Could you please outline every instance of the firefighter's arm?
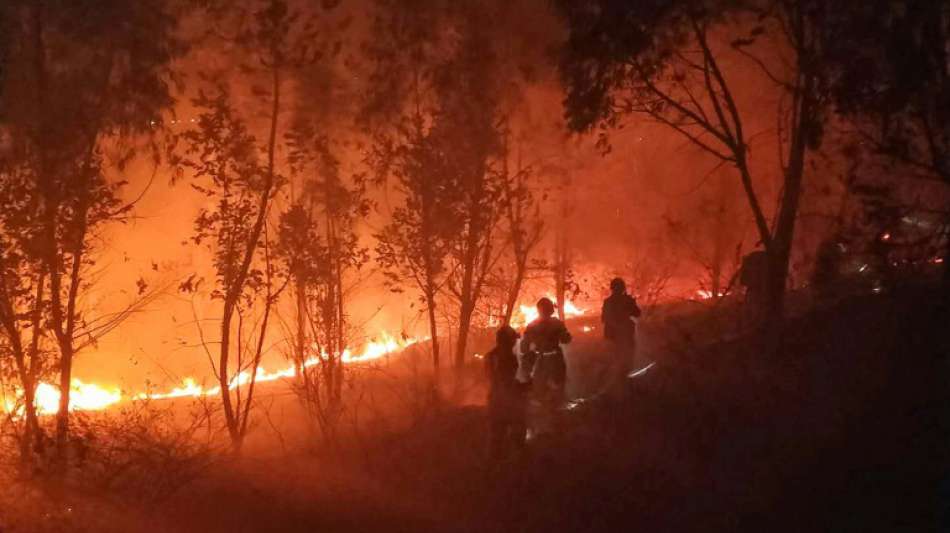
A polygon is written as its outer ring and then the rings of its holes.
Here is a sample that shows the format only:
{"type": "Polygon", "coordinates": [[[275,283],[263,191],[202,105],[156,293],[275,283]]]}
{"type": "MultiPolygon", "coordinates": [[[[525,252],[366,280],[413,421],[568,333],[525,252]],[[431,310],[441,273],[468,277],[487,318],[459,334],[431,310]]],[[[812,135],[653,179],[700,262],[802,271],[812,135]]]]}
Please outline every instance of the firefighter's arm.
{"type": "Polygon", "coordinates": [[[631,298],[631,314],[634,318],[638,318],[641,316],[642,312],[637,303],[636,298],[631,298]]]}
{"type": "Polygon", "coordinates": [[[529,354],[532,350],[531,346],[533,342],[533,332],[531,328],[526,328],[521,340],[520,347],[521,354],[525,355],[529,354]]]}
{"type": "Polygon", "coordinates": [[[561,344],[570,344],[572,340],[572,336],[571,335],[564,324],[562,323],[558,341],[561,344]]]}

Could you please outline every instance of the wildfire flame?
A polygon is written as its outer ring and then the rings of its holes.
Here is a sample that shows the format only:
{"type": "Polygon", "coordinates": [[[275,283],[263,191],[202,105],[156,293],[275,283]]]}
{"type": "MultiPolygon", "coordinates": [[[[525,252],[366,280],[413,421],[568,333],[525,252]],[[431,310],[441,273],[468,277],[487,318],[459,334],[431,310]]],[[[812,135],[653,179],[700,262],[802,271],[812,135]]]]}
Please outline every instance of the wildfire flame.
{"type": "MultiPolygon", "coordinates": [[[[117,388],[110,388],[73,379],[71,387],[69,410],[94,411],[103,410],[124,400],[122,391],[117,388]]],[[[408,338],[400,340],[384,332],[378,340],[372,340],[365,345],[360,353],[354,353],[347,348],[342,355],[342,362],[347,363],[357,363],[370,361],[404,349],[418,342],[419,339],[408,338]]],[[[193,398],[218,395],[221,391],[220,386],[203,387],[192,376],[183,380],[181,385],[164,392],[143,392],[130,396],[137,400],[163,400],[177,398],[193,398]]],[[[37,386],[35,401],[38,414],[49,416],[59,411],[60,391],[58,387],[47,383],[41,383],[37,386]]],[[[289,367],[272,372],[257,367],[255,382],[269,382],[294,377],[296,373],[296,366],[289,367]]],[[[22,392],[18,391],[15,399],[3,398],[2,404],[5,412],[15,415],[22,415],[22,408],[18,401],[22,396],[22,392]]],[[[246,371],[235,375],[228,386],[231,390],[249,384],[252,376],[246,371]]],[[[323,359],[316,357],[311,357],[304,362],[304,367],[311,367],[320,364],[323,359]]]]}
{"type": "MultiPolygon", "coordinates": [[[[516,329],[520,329],[538,318],[539,314],[535,305],[529,305],[521,304],[518,308],[518,312],[512,317],[510,325],[516,329]]],[[[577,306],[570,300],[565,300],[564,305],[564,309],[565,319],[575,317],[583,316],[587,310],[582,309],[577,306]]],[[[557,300],[549,294],[548,298],[555,302],[557,300]]]]}

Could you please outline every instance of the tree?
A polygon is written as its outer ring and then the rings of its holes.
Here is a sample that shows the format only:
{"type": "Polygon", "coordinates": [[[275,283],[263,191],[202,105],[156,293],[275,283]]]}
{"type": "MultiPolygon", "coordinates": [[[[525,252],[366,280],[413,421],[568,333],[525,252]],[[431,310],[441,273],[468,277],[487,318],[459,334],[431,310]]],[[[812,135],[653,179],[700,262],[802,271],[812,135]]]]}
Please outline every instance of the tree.
{"type": "Polygon", "coordinates": [[[384,269],[389,285],[397,292],[406,283],[418,290],[426,310],[433,361],[433,370],[438,375],[441,364],[437,314],[438,297],[446,282],[446,260],[448,255],[453,212],[448,209],[448,201],[455,193],[439,171],[439,163],[433,145],[424,128],[422,116],[411,118],[409,127],[404,129],[400,139],[377,143],[375,151],[375,167],[384,169],[396,179],[396,190],[404,197],[403,204],[393,210],[390,222],[376,236],[377,244],[376,248],[377,260],[384,269]]]}
{"type": "Polygon", "coordinates": [[[499,256],[495,232],[501,213],[502,192],[500,182],[501,175],[497,166],[501,140],[498,95],[493,80],[498,68],[488,51],[492,45],[483,20],[485,13],[479,10],[463,10],[464,17],[457,25],[461,37],[451,59],[438,68],[437,92],[439,107],[431,133],[457,196],[457,210],[454,214],[456,231],[451,241],[449,291],[459,307],[454,365],[458,373],[463,369],[473,319],[488,276],[499,256]]]}
{"type": "Polygon", "coordinates": [[[438,376],[441,363],[441,351],[437,305],[449,273],[446,268],[452,237],[458,233],[457,204],[459,196],[451,177],[451,169],[433,132],[433,124],[440,112],[437,75],[445,44],[437,29],[445,14],[438,5],[422,0],[410,6],[382,1],[378,3],[379,14],[374,21],[374,40],[367,45],[367,54],[372,66],[368,95],[361,112],[361,120],[373,133],[373,142],[368,159],[378,184],[388,186],[391,179],[401,202],[392,211],[390,221],[375,235],[377,260],[384,269],[388,285],[399,292],[407,285],[417,290],[427,318],[434,372],[438,376]]]}
{"type": "Polygon", "coordinates": [[[774,329],[780,327],[791,250],[808,153],[819,145],[824,122],[823,65],[819,60],[820,41],[817,29],[824,14],[825,3],[805,0],[748,2],[691,0],[658,0],[636,4],[615,0],[593,0],[559,3],[571,31],[560,67],[568,91],[565,103],[570,128],[581,133],[599,126],[604,135],[631,114],[644,115],[665,125],[722,164],[735,166],[768,259],[766,324],[774,329]],[[782,96],[777,139],[780,145],[782,186],[776,214],[770,223],[750,162],[752,135],[745,127],[749,112],[744,112],[723,61],[725,57],[745,59],[771,81],[782,96]],[[763,60],[762,53],[790,53],[787,65],[778,59],[763,60]],[[767,36],[779,44],[773,48],[764,45],[767,36]]]}
{"type": "Polygon", "coordinates": [[[531,187],[530,180],[533,170],[530,166],[524,166],[519,153],[516,158],[515,169],[510,168],[510,129],[505,127],[501,155],[500,183],[502,196],[501,201],[506,228],[506,238],[511,256],[510,263],[514,273],[507,286],[504,305],[503,324],[510,324],[516,306],[523,286],[527,278],[529,266],[534,253],[544,237],[545,226],[536,193],[531,187]]]}
{"type": "MultiPolygon", "coordinates": [[[[503,251],[497,230],[504,215],[502,181],[511,177],[504,176],[502,146],[506,123],[521,99],[521,78],[530,79],[531,47],[506,29],[499,31],[499,20],[515,26],[520,17],[534,16],[538,13],[513,4],[447,2],[443,0],[416,0],[410,4],[379,1],[380,12],[369,48],[374,70],[367,110],[377,123],[389,123],[384,143],[392,144],[394,138],[413,139],[402,146],[414,146],[420,181],[430,181],[426,193],[432,192],[442,212],[427,211],[423,193],[406,205],[423,210],[415,220],[421,225],[431,214],[438,214],[424,233],[448,239],[431,249],[432,255],[418,265],[418,276],[426,287],[420,289],[430,316],[430,333],[436,322],[435,304],[440,294],[452,305],[442,313],[457,324],[453,360],[458,371],[464,366],[470,332],[484,295],[488,277],[503,251]],[[428,261],[436,277],[425,275],[428,261]]],[[[380,234],[386,239],[385,255],[391,258],[412,250],[426,256],[424,247],[412,249],[405,234],[397,240],[392,232],[380,234]],[[396,249],[388,243],[403,241],[396,249]]],[[[398,213],[406,223],[405,212],[398,213]]]]}
{"type": "MultiPolygon", "coordinates": [[[[81,307],[82,295],[89,289],[88,270],[96,259],[94,244],[103,227],[126,218],[132,206],[121,201],[120,191],[126,183],[109,173],[121,170],[135,152],[125,149],[131,140],[160,121],[160,113],[172,105],[170,63],[185,50],[175,35],[176,22],[168,2],[157,0],[139,2],[42,0],[33,2],[13,1],[0,7],[11,31],[7,43],[10,52],[3,92],[4,123],[11,139],[4,170],[18,175],[3,184],[14,188],[3,195],[18,202],[20,230],[31,236],[30,241],[6,241],[18,251],[9,250],[6,259],[18,264],[8,274],[25,267],[31,271],[24,280],[33,290],[32,302],[20,302],[42,311],[43,334],[33,328],[31,335],[47,336],[56,346],[55,367],[59,375],[60,401],[56,424],[56,441],[60,459],[65,460],[69,426],[70,390],[74,358],[101,331],[81,307]]],[[[8,341],[15,345],[13,329],[20,318],[12,299],[7,307],[17,318],[7,324],[8,341]]],[[[24,385],[36,387],[35,376],[27,375],[24,385]]],[[[11,281],[9,296],[15,300],[17,291],[11,281]]],[[[35,315],[23,324],[39,323],[35,315]]],[[[38,356],[31,339],[29,351],[38,356]]]]}
{"type": "MultiPolygon", "coordinates": [[[[0,323],[3,329],[4,353],[0,366],[12,375],[22,396],[23,429],[19,437],[20,455],[26,468],[35,452],[43,449],[43,439],[35,404],[35,392],[39,381],[53,370],[49,342],[44,336],[43,324],[46,283],[45,273],[37,253],[29,253],[36,247],[30,244],[37,238],[36,209],[22,199],[30,197],[35,182],[28,168],[4,165],[0,180],[0,204],[7,207],[0,215],[2,234],[0,241],[0,323]]],[[[13,390],[4,394],[15,394],[13,390]]]]}
{"type": "Polygon", "coordinates": [[[245,120],[237,115],[227,83],[219,79],[213,97],[201,92],[194,103],[204,111],[198,120],[198,127],[184,134],[192,160],[186,161],[202,184],[194,186],[203,194],[216,200],[216,206],[201,213],[196,221],[195,243],[212,242],[217,282],[213,297],[222,301],[222,313],[217,364],[212,363],[218,379],[226,425],[235,451],[239,451],[247,431],[256,379],[273,308],[286,285],[275,286],[277,266],[273,260],[268,227],[272,205],[288,180],[278,171],[278,144],[284,130],[281,120],[287,80],[321,57],[326,44],[319,37],[314,14],[292,10],[284,0],[261,0],[250,4],[255,7],[249,12],[241,6],[213,7],[211,12],[228,29],[235,29],[233,37],[224,37],[241,55],[241,70],[254,101],[263,104],[260,109],[266,120],[264,141],[259,147],[245,120]],[[255,295],[264,298],[256,336],[246,343],[242,336],[245,319],[255,306],[255,295]],[[234,376],[229,368],[234,357],[238,363],[234,376]],[[243,400],[239,387],[247,382],[247,393],[243,400]]]}
{"type": "MultiPolygon", "coordinates": [[[[218,380],[226,426],[234,449],[239,451],[246,433],[255,381],[272,308],[277,295],[272,287],[273,268],[268,254],[265,228],[270,206],[284,180],[274,170],[272,157],[262,164],[259,160],[257,141],[233,110],[228,90],[221,86],[213,96],[202,91],[193,104],[202,111],[196,122],[196,127],[182,135],[188,144],[185,165],[194,171],[192,187],[213,202],[212,207],[203,208],[195,220],[194,244],[207,246],[213,251],[213,264],[216,275],[212,298],[221,301],[220,339],[216,361],[209,350],[208,355],[218,380]],[[265,292],[263,316],[258,320],[260,330],[250,343],[246,341],[245,319],[249,320],[261,292],[265,292]],[[249,381],[249,390],[243,399],[239,387],[249,381]]],[[[194,290],[190,285],[184,290],[194,290]]]]}
{"type": "Polygon", "coordinates": [[[295,292],[296,320],[292,358],[296,368],[296,391],[312,420],[316,420],[325,437],[332,440],[343,408],[342,388],[345,380],[344,356],[352,340],[352,326],[348,312],[349,295],[354,275],[369,259],[368,249],[360,245],[356,229],[357,222],[369,214],[369,204],[365,199],[362,176],[356,176],[353,184],[347,184],[340,175],[340,162],[333,153],[328,138],[316,134],[312,123],[305,121],[294,127],[288,137],[294,171],[298,174],[306,174],[302,196],[282,215],[279,232],[280,254],[295,292]]]}

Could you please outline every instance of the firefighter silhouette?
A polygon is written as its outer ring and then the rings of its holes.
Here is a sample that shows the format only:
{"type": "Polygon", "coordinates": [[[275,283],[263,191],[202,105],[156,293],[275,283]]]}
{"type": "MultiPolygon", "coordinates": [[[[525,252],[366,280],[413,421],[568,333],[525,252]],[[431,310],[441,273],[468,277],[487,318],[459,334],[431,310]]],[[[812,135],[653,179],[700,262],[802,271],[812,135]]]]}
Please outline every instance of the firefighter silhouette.
{"type": "Polygon", "coordinates": [[[612,389],[620,385],[625,378],[634,361],[636,346],[636,324],[635,319],[641,317],[641,311],[634,297],[627,293],[625,281],[620,278],[614,278],[610,284],[611,295],[603,301],[601,319],[604,329],[604,336],[611,346],[611,359],[610,363],[608,387],[612,389]]]}
{"type": "Polygon", "coordinates": [[[496,331],[496,346],[485,356],[486,372],[489,383],[488,406],[492,456],[496,459],[503,459],[511,453],[520,451],[524,446],[526,434],[527,398],[530,382],[522,382],[517,379],[519,363],[515,348],[520,335],[509,326],[503,326],[496,331]]]}
{"type": "Polygon", "coordinates": [[[527,326],[521,344],[523,363],[528,368],[532,368],[534,396],[550,414],[565,401],[566,363],[561,345],[570,343],[572,338],[563,322],[554,316],[556,306],[549,298],[543,298],[536,303],[539,317],[527,326]]]}

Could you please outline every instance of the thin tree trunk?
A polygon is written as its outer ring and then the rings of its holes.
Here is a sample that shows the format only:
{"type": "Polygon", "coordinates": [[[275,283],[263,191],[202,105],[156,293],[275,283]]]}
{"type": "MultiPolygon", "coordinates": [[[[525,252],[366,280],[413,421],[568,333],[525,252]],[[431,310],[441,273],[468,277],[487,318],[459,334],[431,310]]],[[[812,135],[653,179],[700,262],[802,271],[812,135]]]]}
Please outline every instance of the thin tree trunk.
{"type": "Polygon", "coordinates": [[[526,273],[526,256],[524,260],[519,257],[516,261],[516,271],[514,281],[508,293],[503,324],[510,325],[511,319],[520,294],[526,273]]]}
{"type": "Polygon", "coordinates": [[[280,76],[278,67],[274,66],[272,70],[273,97],[268,144],[268,157],[267,178],[260,196],[257,217],[248,237],[243,257],[236,276],[226,292],[224,315],[222,319],[222,334],[219,361],[219,381],[226,422],[233,445],[239,449],[241,444],[240,425],[237,414],[231,402],[227,369],[230,356],[230,328],[234,310],[241,295],[262,233],[275,178],[275,155],[278,114],[280,102],[280,76]]]}
{"type": "Polygon", "coordinates": [[[555,281],[556,301],[557,309],[559,318],[564,319],[566,294],[567,288],[567,265],[568,261],[567,254],[566,231],[563,227],[564,219],[562,219],[562,227],[559,231],[556,247],[555,281]]]}
{"type": "MultiPolygon", "coordinates": [[[[456,372],[460,373],[464,365],[465,354],[472,317],[474,313],[475,302],[474,271],[477,267],[477,244],[474,237],[470,237],[464,259],[462,287],[460,293],[460,307],[459,314],[458,335],[456,342],[455,359],[454,363],[456,372]]],[[[477,230],[470,228],[472,235],[477,230]]]]}
{"type": "Polygon", "coordinates": [[[471,326],[471,322],[474,312],[474,303],[470,301],[464,301],[460,310],[458,336],[456,340],[456,350],[455,363],[456,371],[459,375],[464,367],[465,352],[467,348],[467,343],[471,326]]]}
{"type": "Polygon", "coordinates": [[[782,323],[784,312],[784,302],[796,221],[801,194],[807,146],[808,128],[813,121],[811,103],[809,93],[811,86],[810,80],[805,80],[803,89],[804,93],[801,97],[790,148],[789,159],[784,181],[784,192],[772,242],[773,246],[768,255],[767,305],[766,314],[768,327],[771,331],[769,337],[776,343],[781,343],[782,323]]]}
{"type": "Polygon", "coordinates": [[[71,395],[71,379],[73,362],[75,354],[74,340],[77,317],[76,309],[88,221],[89,200],[87,197],[88,191],[83,191],[75,216],[78,222],[73,250],[65,317],[62,314],[58,283],[56,290],[52,295],[53,318],[60,349],[60,395],[56,426],[57,430],[56,440],[58,453],[61,459],[65,459],[69,422],[69,407],[71,395]],[[65,331],[62,325],[65,320],[65,331]]]}
{"type": "Polygon", "coordinates": [[[440,358],[439,341],[437,328],[435,294],[429,293],[426,296],[426,300],[432,351],[433,361],[433,370],[436,381],[438,381],[440,373],[440,358]]]}
{"type": "Polygon", "coordinates": [[[229,299],[225,301],[221,327],[221,341],[219,353],[218,376],[218,381],[221,392],[222,406],[224,413],[225,421],[233,446],[237,443],[239,437],[235,414],[231,399],[229,372],[231,327],[234,305],[229,299]]]}

